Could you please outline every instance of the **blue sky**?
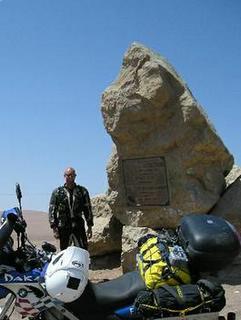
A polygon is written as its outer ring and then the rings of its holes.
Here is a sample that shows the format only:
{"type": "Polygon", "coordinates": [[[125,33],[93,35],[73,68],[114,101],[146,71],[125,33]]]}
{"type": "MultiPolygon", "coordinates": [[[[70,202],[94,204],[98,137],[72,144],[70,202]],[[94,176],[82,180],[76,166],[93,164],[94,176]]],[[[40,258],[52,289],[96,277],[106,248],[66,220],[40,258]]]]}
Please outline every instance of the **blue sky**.
{"type": "Polygon", "coordinates": [[[0,209],[16,206],[15,183],[19,182],[22,188],[24,209],[47,210],[50,194],[55,187],[63,183],[63,169],[70,165],[76,168],[78,175],[78,182],[88,188],[92,196],[107,191],[106,165],[111,151],[112,141],[104,129],[100,106],[102,92],[118,75],[124,54],[133,41],[138,41],[167,58],[187,83],[193,94],[205,110],[223,141],[233,155],[237,164],[241,165],[240,147],[241,107],[241,0],[236,0],[104,0],[0,0],[0,146],[1,150],[0,165],[0,209]]]}

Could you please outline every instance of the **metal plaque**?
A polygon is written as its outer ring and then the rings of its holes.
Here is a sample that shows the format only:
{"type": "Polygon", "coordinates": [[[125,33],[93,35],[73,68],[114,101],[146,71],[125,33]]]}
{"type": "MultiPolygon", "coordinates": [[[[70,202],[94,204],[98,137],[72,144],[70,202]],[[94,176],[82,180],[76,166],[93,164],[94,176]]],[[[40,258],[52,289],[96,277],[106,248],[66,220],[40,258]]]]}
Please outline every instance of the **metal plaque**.
{"type": "Polygon", "coordinates": [[[130,159],[122,160],[123,165],[124,179],[125,191],[126,189],[127,205],[130,206],[165,206],[169,204],[169,193],[167,180],[166,167],[165,161],[164,157],[153,157],[151,158],[146,158],[130,159]]]}

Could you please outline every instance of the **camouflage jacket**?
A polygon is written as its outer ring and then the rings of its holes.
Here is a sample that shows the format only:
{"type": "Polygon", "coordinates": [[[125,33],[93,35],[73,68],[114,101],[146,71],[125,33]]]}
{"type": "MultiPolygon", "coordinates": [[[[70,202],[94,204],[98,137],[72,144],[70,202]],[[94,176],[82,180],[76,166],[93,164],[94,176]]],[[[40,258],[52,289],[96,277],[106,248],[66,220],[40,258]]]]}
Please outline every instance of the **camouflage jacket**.
{"type": "Polygon", "coordinates": [[[52,193],[49,205],[49,220],[51,228],[58,227],[66,227],[70,225],[74,220],[77,224],[79,223],[83,223],[82,214],[84,217],[88,226],[93,226],[93,217],[90,200],[89,194],[87,189],[79,185],[75,185],[75,186],[72,192],[65,186],[61,186],[55,189],[52,193]]]}

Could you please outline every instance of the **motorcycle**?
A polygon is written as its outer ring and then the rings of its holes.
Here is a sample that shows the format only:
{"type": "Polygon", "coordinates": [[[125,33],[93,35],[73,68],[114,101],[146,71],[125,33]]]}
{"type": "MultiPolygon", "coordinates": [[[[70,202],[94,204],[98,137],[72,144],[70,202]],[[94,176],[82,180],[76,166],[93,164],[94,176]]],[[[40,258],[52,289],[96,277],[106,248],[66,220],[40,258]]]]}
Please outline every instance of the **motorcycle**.
{"type": "Polygon", "coordinates": [[[114,317],[136,318],[132,305],[134,299],[139,291],[146,287],[138,272],[134,271],[111,281],[96,284],[88,281],[88,270],[90,261],[88,252],[84,249],[72,246],[56,254],[56,248],[52,244],[44,242],[41,249],[38,248],[28,239],[26,231],[27,225],[23,217],[21,202],[22,194],[19,184],[16,184],[16,191],[19,207],[15,207],[4,211],[2,217],[2,224],[0,227],[0,298],[4,303],[2,308],[0,308],[0,320],[8,320],[14,310],[24,318],[49,320],[66,318],[70,320],[91,319],[110,319],[114,317]],[[14,231],[17,236],[17,249],[13,250],[13,241],[11,236],[14,231]]]}
{"type": "MultiPolygon", "coordinates": [[[[136,309],[133,303],[139,292],[146,289],[144,281],[137,270],[125,274],[116,279],[100,283],[93,283],[88,280],[88,270],[90,261],[89,254],[86,250],[72,246],[58,253],[52,244],[45,242],[40,250],[33,245],[28,238],[26,232],[27,225],[22,215],[20,187],[17,187],[17,195],[20,206],[4,211],[5,217],[0,229],[0,298],[5,300],[0,313],[0,320],[8,320],[15,309],[23,318],[49,320],[65,319],[74,320],[104,320],[131,319],[142,320],[163,318],[159,316],[146,318],[136,309]],[[14,230],[17,235],[17,249],[13,250],[11,235],[14,230]]],[[[219,314],[211,312],[208,319],[217,319],[219,314]]],[[[205,315],[197,315],[196,319],[206,319],[205,315]]],[[[170,317],[166,319],[181,319],[178,317],[170,317]]],[[[185,319],[190,318],[186,315],[185,319]]]]}
{"type": "Polygon", "coordinates": [[[51,244],[46,242],[42,245],[42,249],[37,249],[29,240],[26,235],[26,223],[18,215],[18,208],[13,208],[7,211],[7,217],[0,228],[0,248],[1,252],[0,257],[0,296],[5,302],[0,314],[0,319],[8,319],[13,308],[23,317],[45,319],[60,319],[64,317],[73,320],[90,318],[98,319],[125,312],[131,314],[132,310],[131,307],[125,307],[131,304],[139,291],[146,287],[138,272],[134,272],[126,274],[117,279],[103,283],[95,284],[88,281],[89,254],[86,250],[72,246],[56,254],[56,248],[51,244]],[[21,238],[21,242],[16,251],[10,253],[9,246],[10,236],[13,231],[16,231],[18,238],[21,238]]]}
{"type": "MultiPolygon", "coordinates": [[[[14,263],[9,263],[0,258],[0,261],[4,261],[0,267],[0,297],[6,300],[0,314],[0,320],[5,320],[9,319],[13,310],[20,314],[23,318],[45,320],[67,319],[72,320],[106,320],[135,319],[137,320],[158,319],[161,317],[143,317],[134,306],[133,303],[139,292],[146,289],[145,284],[138,271],[129,272],[115,279],[106,282],[98,283],[92,283],[88,278],[89,255],[86,250],[72,246],[56,254],[56,250],[53,245],[45,242],[42,246],[42,249],[38,249],[30,243],[25,232],[26,225],[21,219],[17,218],[15,213],[18,209],[14,208],[9,211],[5,221],[0,228],[0,249],[3,249],[3,244],[6,244],[13,230],[17,231],[21,236],[21,244],[14,253],[14,263]]],[[[215,311],[208,314],[209,319],[217,319],[218,315],[215,311]]],[[[206,315],[196,315],[196,319],[206,319],[206,315]]],[[[177,317],[170,317],[166,319],[185,319],[177,317]]],[[[184,318],[189,320],[189,315],[184,318]]]]}

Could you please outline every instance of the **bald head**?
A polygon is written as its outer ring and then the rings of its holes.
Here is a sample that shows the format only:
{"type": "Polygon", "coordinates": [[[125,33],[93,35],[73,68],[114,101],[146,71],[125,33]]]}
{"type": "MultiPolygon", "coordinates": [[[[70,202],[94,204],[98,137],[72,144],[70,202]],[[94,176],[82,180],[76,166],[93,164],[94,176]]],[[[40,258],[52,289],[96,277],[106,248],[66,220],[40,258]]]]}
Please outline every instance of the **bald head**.
{"type": "Polygon", "coordinates": [[[69,167],[65,169],[64,174],[65,182],[67,186],[67,187],[72,188],[75,184],[76,173],[74,168],[70,167],[69,167]]]}
{"type": "Polygon", "coordinates": [[[76,176],[76,173],[74,168],[70,167],[69,167],[65,169],[64,174],[65,175],[72,175],[76,176]]]}

